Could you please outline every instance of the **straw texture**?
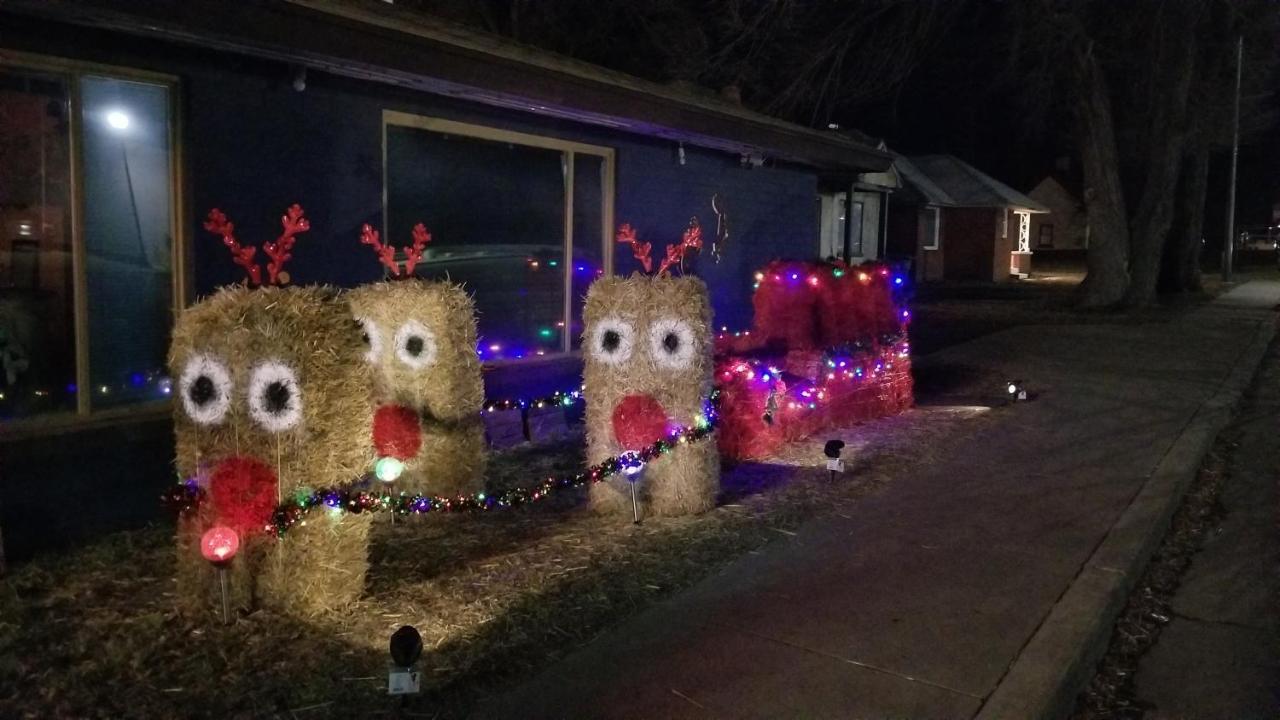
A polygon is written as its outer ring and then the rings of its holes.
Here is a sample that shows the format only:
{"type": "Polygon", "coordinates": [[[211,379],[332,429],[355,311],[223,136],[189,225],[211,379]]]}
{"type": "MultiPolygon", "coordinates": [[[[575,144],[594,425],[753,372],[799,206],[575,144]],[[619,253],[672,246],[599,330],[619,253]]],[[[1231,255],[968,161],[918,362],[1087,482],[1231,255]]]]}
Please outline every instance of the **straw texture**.
{"type": "MultiPolygon", "coordinates": [[[[615,425],[615,409],[629,396],[648,396],[661,405],[670,424],[689,426],[704,412],[703,402],[711,388],[712,313],[705,283],[693,277],[646,277],[637,273],[629,278],[605,277],[589,287],[584,314],[584,390],[588,447],[587,463],[596,463],[625,451],[615,425]],[[679,342],[665,347],[666,336],[675,333],[679,342]]],[[[696,444],[677,446],[672,452],[649,463],[636,486],[646,514],[681,515],[704,512],[714,507],[719,488],[719,462],[714,436],[696,444]]],[[[592,487],[591,501],[596,510],[631,513],[629,480],[620,478],[592,487]]]]}
{"type": "Polygon", "coordinates": [[[176,464],[181,477],[195,478],[207,492],[201,512],[179,524],[179,591],[183,607],[217,606],[216,573],[197,551],[201,533],[214,524],[233,525],[241,536],[241,551],[229,567],[237,607],[246,608],[261,604],[304,615],[342,606],[359,598],[367,565],[368,518],[318,518],[303,531],[277,541],[265,536],[262,512],[302,489],[349,484],[368,471],[373,459],[366,432],[372,420],[369,370],[361,360],[360,330],[333,289],[312,287],[260,288],[228,287],[182,312],[175,325],[169,357],[170,372],[178,379],[175,404],[176,464]],[[227,469],[252,464],[267,473],[247,479],[227,469]],[[208,411],[223,402],[222,412],[208,411]]]}

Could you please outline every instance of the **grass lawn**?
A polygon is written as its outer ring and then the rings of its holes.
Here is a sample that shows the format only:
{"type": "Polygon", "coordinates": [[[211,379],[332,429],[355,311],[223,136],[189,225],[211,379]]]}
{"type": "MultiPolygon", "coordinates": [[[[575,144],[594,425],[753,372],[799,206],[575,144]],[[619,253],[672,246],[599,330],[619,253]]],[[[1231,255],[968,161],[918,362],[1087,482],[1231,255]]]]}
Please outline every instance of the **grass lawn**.
{"type": "MultiPolygon", "coordinates": [[[[348,611],[307,625],[259,610],[224,627],[214,617],[187,619],[173,612],[174,556],[170,524],[110,536],[79,550],[40,558],[15,569],[0,585],[0,717],[252,717],[461,716],[477,694],[494,692],[658,599],[705,576],[736,557],[787,535],[807,518],[840,510],[896,475],[924,463],[981,427],[978,409],[919,409],[788,446],[776,460],[726,468],[722,505],[704,516],[630,523],[630,518],[602,518],[586,512],[578,495],[570,494],[542,506],[466,517],[378,518],[371,549],[372,566],[364,599],[348,611]],[[417,626],[425,641],[423,694],[402,703],[385,695],[389,635],[403,623],[417,626]],[[850,471],[831,483],[820,448],[830,435],[849,442],[850,471]]],[[[521,449],[498,455],[493,464],[490,483],[507,484],[572,471],[582,464],[580,440],[521,449]]]]}

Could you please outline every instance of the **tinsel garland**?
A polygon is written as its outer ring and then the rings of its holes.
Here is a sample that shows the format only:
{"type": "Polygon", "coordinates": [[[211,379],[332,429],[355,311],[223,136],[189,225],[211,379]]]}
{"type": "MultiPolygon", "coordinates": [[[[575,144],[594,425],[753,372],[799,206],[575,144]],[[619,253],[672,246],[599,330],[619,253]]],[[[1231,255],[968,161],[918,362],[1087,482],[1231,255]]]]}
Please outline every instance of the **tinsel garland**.
{"type": "MultiPolygon", "coordinates": [[[[714,432],[718,423],[719,391],[714,390],[705,404],[704,416],[694,426],[675,429],[665,438],[643,449],[610,458],[574,475],[548,478],[533,486],[512,488],[497,494],[479,493],[451,498],[433,495],[376,493],[360,489],[356,486],[303,491],[292,500],[277,506],[265,531],[272,536],[281,537],[292,527],[305,521],[306,516],[314,509],[323,507],[333,512],[393,512],[400,515],[423,514],[430,512],[473,512],[517,507],[543,499],[555,491],[579,487],[603,481],[621,472],[634,473],[647,463],[670,452],[680,445],[703,440],[714,432]]],[[[194,512],[205,499],[206,491],[193,481],[187,481],[173,487],[162,496],[163,502],[184,515],[194,512]]]]}

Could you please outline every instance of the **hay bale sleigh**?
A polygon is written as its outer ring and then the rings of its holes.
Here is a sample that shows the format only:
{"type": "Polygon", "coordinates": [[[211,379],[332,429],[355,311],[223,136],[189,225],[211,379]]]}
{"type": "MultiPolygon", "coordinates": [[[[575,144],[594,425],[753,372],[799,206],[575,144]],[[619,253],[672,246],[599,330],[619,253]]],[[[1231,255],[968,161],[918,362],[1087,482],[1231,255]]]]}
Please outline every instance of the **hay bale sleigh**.
{"type": "Polygon", "coordinates": [[[483,491],[487,452],[481,411],[485,394],[481,366],[476,353],[477,333],[474,303],[461,287],[447,282],[413,278],[369,284],[345,293],[352,315],[362,327],[365,340],[365,358],[373,370],[373,399],[377,408],[374,423],[365,431],[376,455],[395,457],[404,462],[404,473],[394,481],[395,491],[449,496],[468,495],[483,491]]]}
{"type": "MultiPolygon", "coordinates": [[[[654,443],[674,426],[692,427],[703,414],[712,379],[712,314],[707,287],[697,277],[644,276],[637,273],[628,278],[609,277],[597,281],[589,287],[584,313],[584,396],[586,403],[587,461],[591,464],[654,443]]],[[[648,464],[636,486],[645,514],[672,516],[702,513],[714,507],[719,490],[719,457],[714,435],[694,444],[682,444],[648,464]]],[[[590,504],[599,511],[631,514],[629,479],[617,477],[591,487],[590,504]]]]}
{"type": "Polygon", "coordinates": [[[308,616],[345,606],[360,597],[368,565],[369,516],[317,512],[281,539],[270,536],[266,529],[277,504],[309,490],[348,484],[364,475],[373,463],[366,430],[372,418],[369,370],[361,360],[361,332],[335,291],[316,287],[268,287],[252,290],[240,286],[224,288],[181,313],[175,325],[168,363],[176,382],[175,425],[177,470],[183,477],[194,478],[206,494],[198,511],[180,520],[177,534],[179,598],[183,608],[199,611],[219,606],[216,572],[199,552],[200,535],[213,524],[232,527],[241,537],[241,550],[228,566],[234,607],[245,609],[263,605],[292,615],[308,616]]]}

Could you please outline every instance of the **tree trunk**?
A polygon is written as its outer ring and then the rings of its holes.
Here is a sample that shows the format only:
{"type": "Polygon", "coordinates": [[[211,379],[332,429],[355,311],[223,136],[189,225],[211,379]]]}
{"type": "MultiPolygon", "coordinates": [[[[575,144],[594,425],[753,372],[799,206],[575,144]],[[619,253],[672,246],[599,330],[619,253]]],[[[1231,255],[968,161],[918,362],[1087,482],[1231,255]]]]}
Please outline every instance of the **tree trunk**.
{"type": "Polygon", "coordinates": [[[1077,133],[1080,146],[1085,186],[1084,195],[1089,234],[1087,253],[1087,275],[1078,290],[1078,303],[1084,307],[1104,307],[1116,304],[1124,297],[1128,284],[1127,260],[1129,240],[1127,219],[1114,132],[1112,111],[1106,82],[1090,47],[1083,47],[1077,59],[1077,133]]]}
{"type": "Polygon", "coordinates": [[[1147,147],[1141,197],[1131,220],[1130,237],[1130,284],[1125,299],[1127,305],[1134,307],[1146,306],[1155,302],[1163,249],[1172,223],[1175,196],[1186,139],[1186,111],[1194,70],[1194,12],[1171,5],[1168,9],[1168,26],[1156,66],[1162,70],[1153,80],[1156,84],[1156,101],[1150,111],[1150,130],[1145,136],[1147,147]]]}
{"type": "Polygon", "coordinates": [[[1166,292],[1197,292],[1202,289],[1200,266],[1210,153],[1207,142],[1201,139],[1194,143],[1190,152],[1183,160],[1177,195],[1178,206],[1174,214],[1176,221],[1169,234],[1162,262],[1161,291],[1166,292]]]}

